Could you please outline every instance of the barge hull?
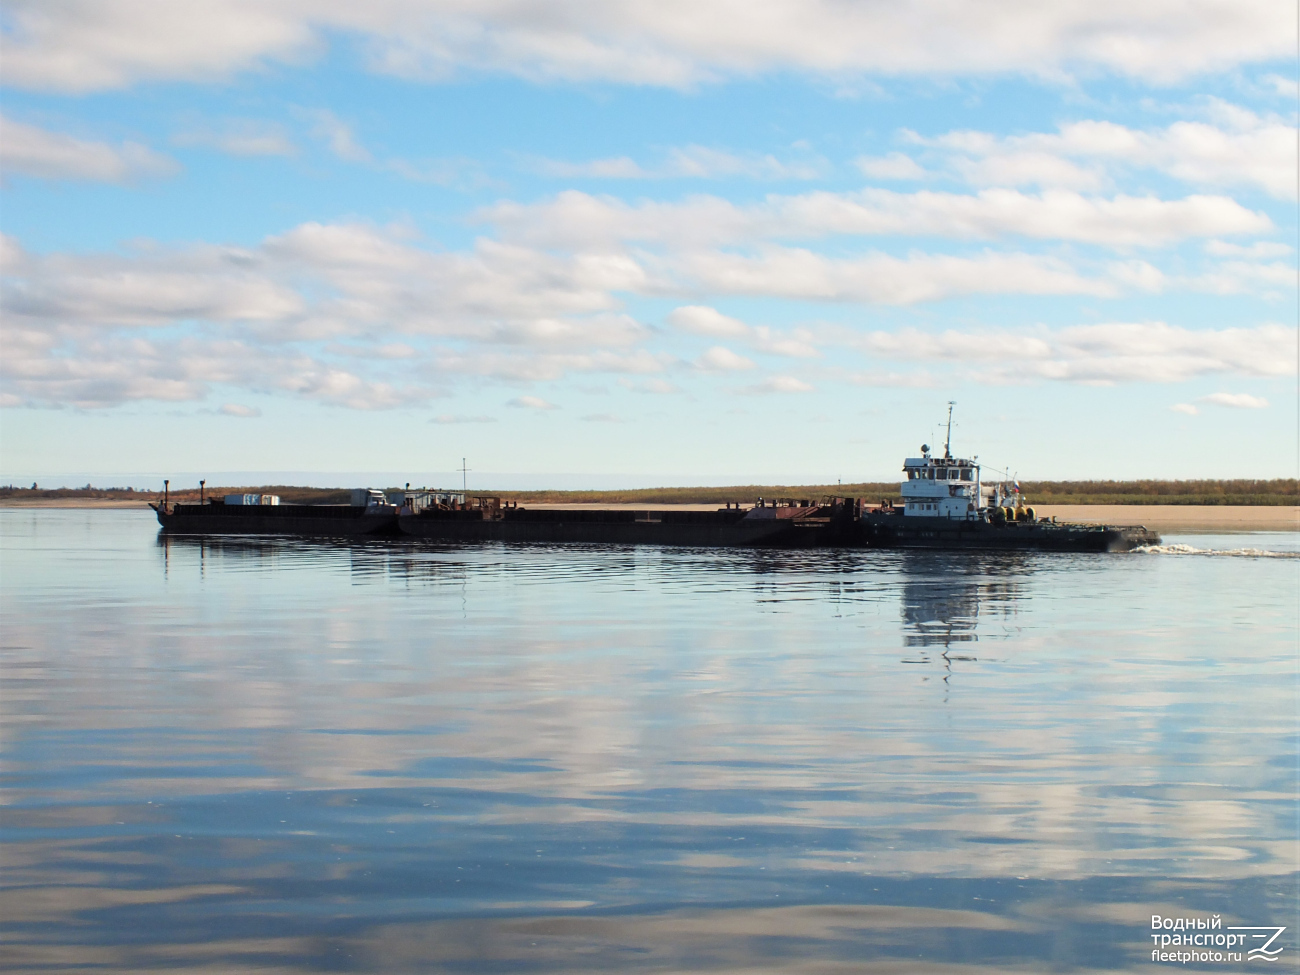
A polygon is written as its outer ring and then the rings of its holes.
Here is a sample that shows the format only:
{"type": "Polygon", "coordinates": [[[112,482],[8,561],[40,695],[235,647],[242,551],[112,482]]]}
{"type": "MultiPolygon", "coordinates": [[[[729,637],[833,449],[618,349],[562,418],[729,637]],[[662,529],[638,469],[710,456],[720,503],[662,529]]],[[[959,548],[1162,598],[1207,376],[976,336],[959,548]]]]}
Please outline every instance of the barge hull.
{"type": "Polygon", "coordinates": [[[155,508],[162,530],[169,534],[204,535],[283,535],[333,537],[398,534],[397,513],[367,513],[365,508],[346,506],[307,505],[241,506],[175,504],[170,506],[159,505],[155,508]]]}
{"type": "Polygon", "coordinates": [[[825,524],[784,519],[745,519],[739,511],[734,518],[728,513],[637,512],[651,517],[619,517],[633,512],[567,512],[518,509],[499,519],[405,515],[399,518],[401,533],[424,539],[459,542],[490,541],[538,543],[638,544],[696,547],[806,547],[825,544],[825,524]]]}
{"type": "Polygon", "coordinates": [[[1160,544],[1159,535],[1143,527],[1060,525],[1048,523],[1011,523],[1005,525],[897,515],[864,517],[861,527],[862,543],[872,548],[905,548],[1096,552],[1125,552],[1141,546],[1160,544]]]}

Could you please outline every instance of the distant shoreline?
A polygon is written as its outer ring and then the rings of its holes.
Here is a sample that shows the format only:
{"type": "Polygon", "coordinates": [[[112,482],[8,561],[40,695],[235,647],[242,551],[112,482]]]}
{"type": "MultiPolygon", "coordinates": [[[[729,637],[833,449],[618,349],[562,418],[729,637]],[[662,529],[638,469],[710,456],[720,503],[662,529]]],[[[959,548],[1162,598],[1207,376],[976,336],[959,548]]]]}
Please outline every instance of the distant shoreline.
{"type": "MultiPolygon", "coordinates": [[[[1055,517],[1061,522],[1100,523],[1118,525],[1142,525],[1160,532],[1193,533],[1255,531],[1300,531],[1300,506],[1274,505],[1228,505],[1148,504],[1134,505],[1118,504],[1052,505],[1036,504],[1035,511],[1041,517],[1055,517]]],[[[45,509],[141,509],[146,507],[145,499],[77,498],[0,499],[0,508],[45,509]]],[[[563,503],[532,501],[527,506],[540,508],[597,509],[643,509],[648,507],[684,510],[713,510],[717,504],[563,503]]]]}

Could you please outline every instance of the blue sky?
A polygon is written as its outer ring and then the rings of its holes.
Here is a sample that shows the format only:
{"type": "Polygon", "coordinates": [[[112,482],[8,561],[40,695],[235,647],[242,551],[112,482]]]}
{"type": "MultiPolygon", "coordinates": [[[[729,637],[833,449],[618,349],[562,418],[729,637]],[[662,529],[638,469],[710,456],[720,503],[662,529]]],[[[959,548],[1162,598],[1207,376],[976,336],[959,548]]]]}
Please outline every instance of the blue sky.
{"type": "Polygon", "coordinates": [[[1296,466],[1297,176],[1296,6],[1281,2],[984,4],[680,3],[328,2],[214,0],[163,6],[116,0],[5,4],[0,143],[3,249],[2,478],[189,472],[450,472],[464,455],[482,478],[514,473],[514,483],[889,479],[957,400],[957,447],[1031,478],[1294,476],[1296,466]]]}

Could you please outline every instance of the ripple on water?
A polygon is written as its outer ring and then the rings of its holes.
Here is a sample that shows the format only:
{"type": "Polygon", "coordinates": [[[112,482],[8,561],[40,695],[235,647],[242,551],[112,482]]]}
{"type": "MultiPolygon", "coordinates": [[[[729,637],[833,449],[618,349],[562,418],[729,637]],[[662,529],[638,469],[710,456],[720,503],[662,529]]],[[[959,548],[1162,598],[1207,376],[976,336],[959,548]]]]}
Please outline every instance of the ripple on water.
{"type": "Polygon", "coordinates": [[[14,517],[0,510],[4,756],[6,889],[0,889],[0,923],[15,967],[192,970],[226,968],[597,971],[909,967],[1134,969],[1149,953],[1149,916],[1212,912],[1245,924],[1285,923],[1294,877],[1294,573],[1291,535],[1178,539],[1139,555],[709,550],[536,545],[443,546],[398,540],[160,539],[147,513],[102,512],[14,517]]]}

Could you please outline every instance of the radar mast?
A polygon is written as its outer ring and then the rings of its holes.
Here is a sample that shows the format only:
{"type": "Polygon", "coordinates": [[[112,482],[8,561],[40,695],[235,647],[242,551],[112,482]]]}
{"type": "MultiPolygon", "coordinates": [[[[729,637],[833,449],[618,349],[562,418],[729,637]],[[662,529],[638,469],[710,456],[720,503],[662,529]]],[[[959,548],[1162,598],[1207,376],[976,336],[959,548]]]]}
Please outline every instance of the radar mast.
{"type": "Polygon", "coordinates": [[[951,458],[950,445],[953,407],[955,406],[955,401],[949,401],[948,404],[947,430],[945,442],[945,459],[951,458]]]}

